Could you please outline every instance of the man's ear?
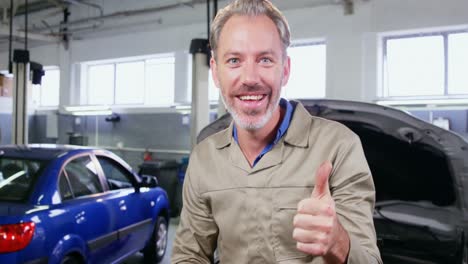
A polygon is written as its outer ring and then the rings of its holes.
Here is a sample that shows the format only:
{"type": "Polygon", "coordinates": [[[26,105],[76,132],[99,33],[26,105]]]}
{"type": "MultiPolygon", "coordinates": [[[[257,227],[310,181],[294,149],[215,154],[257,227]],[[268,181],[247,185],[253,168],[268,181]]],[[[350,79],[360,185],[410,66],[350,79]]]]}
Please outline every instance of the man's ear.
{"type": "Polygon", "coordinates": [[[217,66],[216,59],[215,61],[213,54],[214,56],[213,51],[211,53],[210,66],[212,77],[215,84],[218,88],[220,87],[219,82],[217,70],[217,66]]]}
{"type": "Polygon", "coordinates": [[[283,71],[283,76],[282,85],[283,87],[287,85],[289,79],[291,66],[290,59],[289,55],[288,57],[287,55],[286,58],[285,58],[282,71],[283,71]]]}

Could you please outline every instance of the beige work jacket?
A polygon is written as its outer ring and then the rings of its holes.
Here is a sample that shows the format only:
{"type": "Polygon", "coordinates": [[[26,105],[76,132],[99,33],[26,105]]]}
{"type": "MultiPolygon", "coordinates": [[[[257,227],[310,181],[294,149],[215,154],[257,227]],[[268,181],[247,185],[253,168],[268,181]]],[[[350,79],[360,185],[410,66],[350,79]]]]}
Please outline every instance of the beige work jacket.
{"type": "Polygon", "coordinates": [[[198,144],[192,152],[184,184],[183,199],[184,204],[174,244],[171,263],[210,263],[217,247],[221,264],[266,263],[324,263],[320,257],[314,257],[296,250],[296,241],[292,238],[293,221],[299,201],[310,196],[314,186],[315,173],[322,162],[330,160],[334,167],[329,182],[332,195],[336,204],[337,213],[342,226],[348,231],[351,241],[348,263],[358,264],[381,263],[372,216],[375,199],[374,184],[358,136],[339,123],[312,116],[298,102],[287,133],[252,169],[232,135],[233,125],[207,138],[198,144]]]}

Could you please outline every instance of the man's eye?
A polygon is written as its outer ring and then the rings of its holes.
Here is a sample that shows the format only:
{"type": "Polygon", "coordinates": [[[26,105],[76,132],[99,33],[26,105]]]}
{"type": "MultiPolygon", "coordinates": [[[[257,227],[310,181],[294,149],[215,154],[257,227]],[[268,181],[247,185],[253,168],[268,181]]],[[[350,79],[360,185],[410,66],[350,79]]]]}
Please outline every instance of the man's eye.
{"type": "Polygon", "coordinates": [[[260,62],[263,63],[270,63],[273,61],[269,58],[261,58],[260,62]]]}
{"type": "Polygon", "coordinates": [[[229,60],[228,58],[228,63],[231,64],[235,64],[239,63],[239,59],[237,58],[230,58],[229,60]]]}

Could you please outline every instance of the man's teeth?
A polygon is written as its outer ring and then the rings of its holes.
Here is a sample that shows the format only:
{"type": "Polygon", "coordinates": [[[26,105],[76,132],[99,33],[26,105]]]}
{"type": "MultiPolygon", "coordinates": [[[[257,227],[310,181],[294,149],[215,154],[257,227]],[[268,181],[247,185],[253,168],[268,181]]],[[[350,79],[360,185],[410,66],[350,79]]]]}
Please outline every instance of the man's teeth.
{"type": "Polygon", "coordinates": [[[262,99],[263,97],[263,95],[246,95],[244,96],[240,96],[240,99],[243,100],[253,100],[257,101],[262,99]]]}

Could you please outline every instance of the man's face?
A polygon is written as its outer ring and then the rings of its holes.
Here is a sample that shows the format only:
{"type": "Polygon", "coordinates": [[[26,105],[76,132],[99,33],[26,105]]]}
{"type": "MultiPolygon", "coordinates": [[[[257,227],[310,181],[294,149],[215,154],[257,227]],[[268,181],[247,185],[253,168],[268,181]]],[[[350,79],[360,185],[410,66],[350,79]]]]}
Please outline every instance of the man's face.
{"type": "Polygon", "coordinates": [[[218,42],[216,61],[211,58],[211,64],[214,82],[220,88],[223,100],[227,109],[233,117],[236,124],[246,130],[257,130],[265,126],[271,118],[278,106],[282,86],[286,85],[289,77],[290,62],[288,57],[283,57],[282,43],[277,29],[273,21],[266,16],[253,17],[236,15],[230,18],[223,27],[218,42]]]}

